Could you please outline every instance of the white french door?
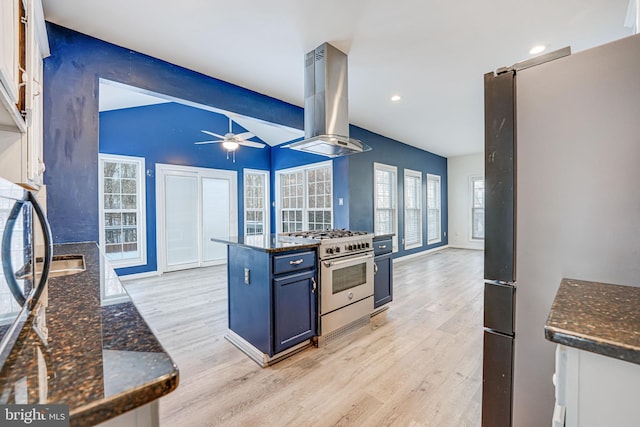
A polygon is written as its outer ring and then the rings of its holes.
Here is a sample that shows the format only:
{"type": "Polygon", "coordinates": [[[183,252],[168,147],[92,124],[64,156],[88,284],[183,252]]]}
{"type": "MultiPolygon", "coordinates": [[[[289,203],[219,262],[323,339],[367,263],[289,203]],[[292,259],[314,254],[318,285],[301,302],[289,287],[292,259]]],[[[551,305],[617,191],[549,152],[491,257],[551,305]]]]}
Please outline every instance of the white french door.
{"type": "Polygon", "coordinates": [[[235,171],[231,171],[171,165],[156,164],[157,248],[158,270],[162,272],[226,263],[226,245],[210,241],[212,237],[226,239],[232,235],[237,235],[237,175],[235,171]]]}

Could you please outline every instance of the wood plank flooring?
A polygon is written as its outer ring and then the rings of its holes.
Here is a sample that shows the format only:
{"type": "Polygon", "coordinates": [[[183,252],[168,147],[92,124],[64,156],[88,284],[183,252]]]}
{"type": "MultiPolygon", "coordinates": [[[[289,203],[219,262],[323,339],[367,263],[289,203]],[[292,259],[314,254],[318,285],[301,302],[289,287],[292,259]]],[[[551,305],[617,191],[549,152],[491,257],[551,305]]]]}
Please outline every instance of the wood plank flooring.
{"type": "Polygon", "coordinates": [[[321,348],[310,348],[264,370],[224,339],[227,323],[226,266],[220,266],[169,273],[159,277],[128,282],[127,287],[140,311],[180,369],[180,386],[160,401],[161,426],[408,426],[469,427],[480,426],[482,361],[483,252],[458,249],[445,249],[394,264],[394,299],[388,310],[373,317],[369,325],[331,342],[321,348]]]}

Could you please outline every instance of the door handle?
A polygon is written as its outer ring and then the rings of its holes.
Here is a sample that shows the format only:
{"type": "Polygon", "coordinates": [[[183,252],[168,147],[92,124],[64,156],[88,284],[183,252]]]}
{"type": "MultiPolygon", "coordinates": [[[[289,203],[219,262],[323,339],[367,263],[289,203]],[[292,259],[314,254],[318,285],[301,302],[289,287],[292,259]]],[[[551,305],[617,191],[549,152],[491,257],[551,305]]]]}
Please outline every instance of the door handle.
{"type": "Polygon", "coordinates": [[[312,293],[316,293],[317,288],[317,284],[315,278],[313,277],[311,278],[312,284],[312,293]]]}
{"type": "Polygon", "coordinates": [[[294,261],[289,261],[289,264],[292,265],[297,265],[301,264],[304,260],[303,259],[299,259],[294,261]]]}
{"type": "Polygon", "coordinates": [[[378,270],[378,267],[376,263],[374,261],[374,274],[377,274],[378,270]]]}

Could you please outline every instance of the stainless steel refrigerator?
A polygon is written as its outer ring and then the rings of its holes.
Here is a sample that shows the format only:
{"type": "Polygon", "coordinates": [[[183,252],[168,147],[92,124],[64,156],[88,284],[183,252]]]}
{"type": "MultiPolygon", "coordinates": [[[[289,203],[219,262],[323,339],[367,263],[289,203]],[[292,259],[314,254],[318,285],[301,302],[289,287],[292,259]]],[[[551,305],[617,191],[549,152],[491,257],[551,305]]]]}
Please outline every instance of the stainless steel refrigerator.
{"type": "Polygon", "coordinates": [[[551,424],[554,401],[554,345],[545,340],[543,326],[562,277],[640,286],[640,34],[573,54],[566,49],[485,74],[485,273],[482,426],[487,427],[537,427],[551,424]]]}

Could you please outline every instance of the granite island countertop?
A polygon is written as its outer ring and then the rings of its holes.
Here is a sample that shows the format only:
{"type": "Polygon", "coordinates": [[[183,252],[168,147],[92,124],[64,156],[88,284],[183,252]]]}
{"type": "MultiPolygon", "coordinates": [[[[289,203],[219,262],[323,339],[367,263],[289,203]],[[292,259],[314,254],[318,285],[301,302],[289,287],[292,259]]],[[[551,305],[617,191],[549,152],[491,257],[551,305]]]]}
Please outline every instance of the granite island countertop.
{"type": "Polygon", "coordinates": [[[310,239],[298,239],[294,242],[283,238],[276,234],[265,235],[239,236],[233,236],[227,239],[210,238],[214,242],[246,247],[269,253],[284,252],[295,250],[307,249],[312,248],[317,248],[320,243],[320,240],[310,239]]]}
{"type": "Polygon", "coordinates": [[[640,364],[640,287],[617,285],[569,279],[563,279],[554,300],[545,327],[545,337],[552,342],[630,362],[640,364]]]}
{"type": "Polygon", "coordinates": [[[126,293],[115,273],[94,242],[83,243],[54,245],[54,255],[81,254],[85,257],[86,270],[77,274],[50,278],[45,293],[49,295],[44,301],[44,296],[29,317],[0,372],[0,404],[24,403],[69,404],[70,426],[94,425],[151,402],[169,393],[177,387],[179,377],[178,368],[159,342],[126,293]]]}

